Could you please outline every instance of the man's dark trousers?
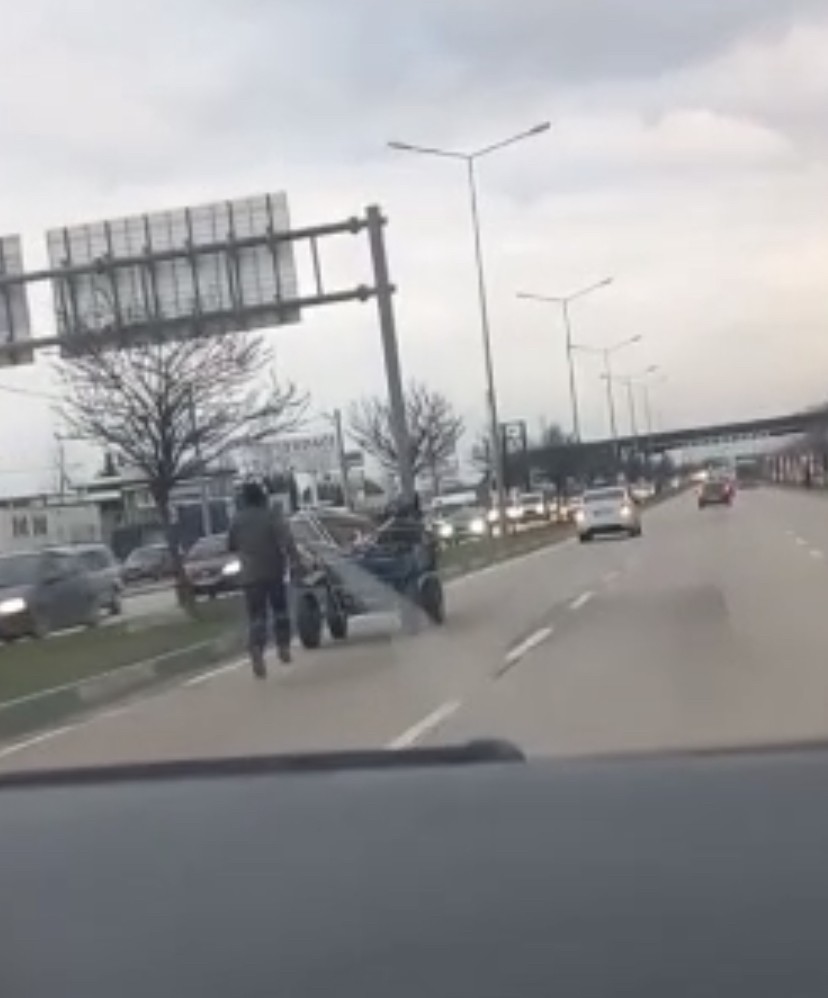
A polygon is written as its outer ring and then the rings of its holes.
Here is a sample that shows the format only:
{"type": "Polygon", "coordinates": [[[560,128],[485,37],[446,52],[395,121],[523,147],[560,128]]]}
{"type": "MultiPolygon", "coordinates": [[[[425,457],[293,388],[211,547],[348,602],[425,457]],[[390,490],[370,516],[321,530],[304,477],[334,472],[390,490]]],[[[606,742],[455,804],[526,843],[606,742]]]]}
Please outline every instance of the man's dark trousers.
{"type": "Polygon", "coordinates": [[[268,611],[272,616],[273,631],[276,645],[279,649],[290,645],[291,638],[291,627],[286,583],[281,577],[247,584],[244,588],[248,620],[249,648],[251,652],[262,652],[267,645],[268,611]]]}

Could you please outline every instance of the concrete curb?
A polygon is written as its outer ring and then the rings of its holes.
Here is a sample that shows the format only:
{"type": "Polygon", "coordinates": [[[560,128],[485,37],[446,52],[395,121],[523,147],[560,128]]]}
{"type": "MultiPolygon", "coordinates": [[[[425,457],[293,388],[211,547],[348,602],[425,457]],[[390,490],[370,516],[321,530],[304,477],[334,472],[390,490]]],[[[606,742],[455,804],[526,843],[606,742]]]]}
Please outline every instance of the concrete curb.
{"type": "Polygon", "coordinates": [[[52,726],[72,717],[117,701],[148,688],[218,663],[240,652],[244,645],[242,635],[238,631],[212,640],[201,642],[70,684],[33,694],[0,704],[0,740],[7,740],[43,727],[52,726]]]}

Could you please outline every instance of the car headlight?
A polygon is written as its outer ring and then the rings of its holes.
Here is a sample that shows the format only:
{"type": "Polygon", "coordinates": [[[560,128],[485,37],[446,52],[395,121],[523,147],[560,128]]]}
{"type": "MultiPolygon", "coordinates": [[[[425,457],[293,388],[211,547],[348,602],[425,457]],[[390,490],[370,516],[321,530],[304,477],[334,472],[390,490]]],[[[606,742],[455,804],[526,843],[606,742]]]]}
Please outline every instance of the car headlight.
{"type": "Polygon", "coordinates": [[[522,509],[516,506],[512,506],[507,509],[507,516],[511,519],[517,519],[521,517],[522,513],[522,509]]]}
{"type": "Polygon", "coordinates": [[[625,504],[621,508],[620,514],[622,518],[628,518],[632,516],[632,510],[631,506],[625,504]]]}
{"type": "Polygon", "coordinates": [[[539,515],[544,515],[545,511],[545,508],[543,504],[537,504],[535,507],[535,513],[539,515]]]}
{"type": "Polygon", "coordinates": [[[499,518],[499,513],[497,509],[490,509],[487,513],[486,519],[490,523],[496,523],[499,518]]]}
{"type": "Polygon", "coordinates": [[[448,523],[444,523],[439,525],[438,531],[440,538],[447,539],[452,537],[454,533],[454,527],[448,523]]]}
{"type": "Polygon", "coordinates": [[[0,615],[12,615],[24,612],[27,607],[26,601],[19,596],[0,601],[0,615]]]}
{"type": "Polygon", "coordinates": [[[474,534],[484,534],[487,525],[482,517],[474,519],[470,522],[470,531],[474,534]]]}
{"type": "Polygon", "coordinates": [[[576,523],[582,523],[586,518],[585,512],[581,509],[577,509],[574,513],[574,519],[576,523]]]}
{"type": "Polygon", "coordinates": [[[241,570],[241,563],[239,559],[234,559],[224,564],[221,570],[221,574],[224,576],[233,576],[239,574],[241,570]]]}

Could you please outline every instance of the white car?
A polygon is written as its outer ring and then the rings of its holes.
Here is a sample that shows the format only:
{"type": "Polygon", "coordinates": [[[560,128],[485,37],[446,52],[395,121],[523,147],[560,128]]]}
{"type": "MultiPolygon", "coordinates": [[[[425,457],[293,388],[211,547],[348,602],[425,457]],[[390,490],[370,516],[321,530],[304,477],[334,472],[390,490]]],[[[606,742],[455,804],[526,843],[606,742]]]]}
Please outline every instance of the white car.
{"type": "Polygon", "coordinates": [[[581,508],[575,513],[575,522],[580,542],[591,541],[596,535],[603,534],[624,533],[631,537],[641,536],[642,532],[641,519],[638,507],[627,489],[621,485],[588,490],[583,495],[581,508]]]}

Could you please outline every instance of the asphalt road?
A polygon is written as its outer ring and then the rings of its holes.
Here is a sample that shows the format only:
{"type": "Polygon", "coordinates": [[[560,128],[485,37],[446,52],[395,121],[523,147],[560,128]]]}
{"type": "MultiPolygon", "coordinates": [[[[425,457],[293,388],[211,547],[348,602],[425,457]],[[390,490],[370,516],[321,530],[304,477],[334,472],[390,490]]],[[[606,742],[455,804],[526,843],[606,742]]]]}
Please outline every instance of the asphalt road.
{"type": "Polygon", "coordinates": [[[490,736],[510,738],[531,753],[567,755],[824,738],[828,723],[828,498],[761,488],[740,494],[734,507],[696,510],[694,497],[687,493],[647,513],[641,540],[609,540],[583,546],[571,541],[457,580],[448,589],[450,622],[413,638],[400,636],[392,619],[363,620],[348,643],[297,655],[288,671],[273,665],[267,682],[256,682],[243,661],[191,678],[180,685],[20,743],[0,747],[0,768],[16,768],[105,763],[129,760],[365,746],[398,747],[490,736]]]}

